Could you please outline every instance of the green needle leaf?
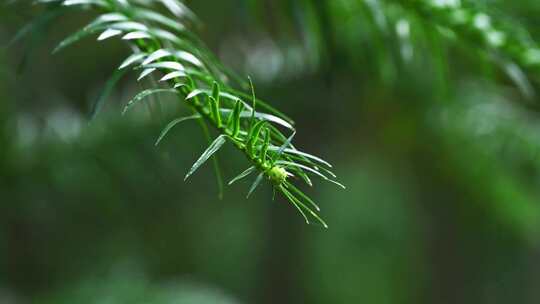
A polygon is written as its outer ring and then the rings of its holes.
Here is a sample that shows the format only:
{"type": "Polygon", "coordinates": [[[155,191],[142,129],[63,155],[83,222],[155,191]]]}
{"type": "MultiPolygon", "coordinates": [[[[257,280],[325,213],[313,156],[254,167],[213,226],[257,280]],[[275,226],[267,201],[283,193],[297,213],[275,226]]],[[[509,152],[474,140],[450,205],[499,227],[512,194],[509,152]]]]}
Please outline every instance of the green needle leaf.
{"type": "Polygon", "coordinates": [[[178,118],[171,121],[162,131],[160,135],[155,143],[155,146],[158,146],[163,139],[169,132],[170,130],[180,123],[189,120],[197,119],[201,118],[201,116],[197,114],[194,115],[185,117],[178,118]]]}
{"type": "Polygon", "coordinates": [[[94,103],[91,114],[91,120],[95,119],[95,118],[112,92],[114,88],[120,79],[126,74],[127,70],[116,70],[111,77],[106,83],[101,93],[94,103]]]}
{"type": "Polygon", "coordinates": [[[285,184],[284,182],[285,187],[293,192],[297,195],[299,196],[310,204],[318,211],[320,211],[320,207],[310,198],[306,195],[299,189],[291,183],[290,182],[286,182],[285,184]]]}
{"type": "Polygon", "coordinates": [[[212,96],[209,97],[212,116],[214,118],[217,128],[221,128],[222,124],[221,117],[220,108],[219,110],[220,105],[219,104],[219,100],[217,100],[212,96]]]}
{"type": "Polygon", "coordinates": [[[224,135],[219,135],[212,143],[204,152],[200,157],[194,164],[185,177],[184,180],[186,180],[203,164],[215,153],[226,143],[226,136],[224,135]]]}
{"type": "Polygon", "coordinates": [[[252,81],[251,77],[248,77],[252,96],[252,105],[251,114],[250,125],[250,129],[252,128],[254,123],[255,123],[255,114],[257,102],[254,86],[252,81]]]}
{"type": "MultiPolygon", "coordinates": [[[[284,148],[283,150],[282,148],[282,152],[286,153],[300,156],[308,158],[319,163],[328,166],[326,167],[332,168],[332,165],[326,161],[318,157],[311,154],[300,151],[299,151],[295,149],[284,148]]],[[[269,149],[272,151],[280,151],[280,147],[271,146],[269,149]]]]}
{"type": "Polygon", "coordinates": [[[255,145],[257,142],[259,138],[260,133],[262,129],[265,125],[267,121],[261,120],[263,121],[258,121],[253,127],[248,136],[248,149],[252,154],[255,145]]]}
{"type": "Polygon", "coordinates": [[[292,194],[283,187],[281,185],[279,188],[281,193],[285,195],[285,196],[299,212],[305,220],[308,225],[310,224],[310,222],[308,218],[302,209],[298,204],[296,200],[292,194]]]}
{"type": "Polygon", "coordinates": [[[214,81],[212,90],[212,94],[211,96],[218,101],[219,101],[220,97],[220,88],[218,83],[214,81]]]}
{"type": "Polygon", "coordinates": [[[57,47],[53,50],[53,54],[57,53],[67,47],[73,44],[86,37],[96,33],[102,30],[106,30],[108,27],[105,25],[93,25],[86,27],[72,34],[60,42],[57,47]]]}
{"type": "Polygon", "coordinates": [[[263,178],[264,174],[262,171],[256,178],[252,185],[251,186],[247,195],[246,198],[249,198],[250,196],[258,186],[261,182],[263,178]]]}
{"type": "Polygon", "coordinates": [[[118,69],[123,69],[129,66],[134,63],[138,62],[139,61],[147,55],[144,53],[134,53],[124,60],[118,69]]]}
{"type": "Polygon", "coordinates": [[[163,93],[169,93],[178,94],[178,91],[174,89],[148,89],[143,91],[138,94],[131,100],[128,103],[125,107],[122,113],[122,115],[123,115],[136,104],[140,101],[149,96],[154,94],[163,93]]]}
{"type": "Polygon", "coordinates": [[[235,137],[239,134],[240,130],[241,123],[240,119],[240,115],[244,107],[244,104],[239,100],[237,100],[234,107],[232,114],[232,115],[229,116],[229,118],[227,126],[231,129],[232,129],[232,136],[235,137]]]}
{"type": "Polygon", "coordinates": [[[228,185],[231,185],[236,182],[248,176],[257,169],[253,166],[252,166],[250,167],[241,173],[237,176],[235,177],[230,181],[229,181],[228,185]]]}
{"type": "Polygon", "coordinates": [[[263,146],[261,150],[261,154],[260,159],[264,162],[266,161],[268,148],[270,143],[270,131],[269,129],[265,129],[265,137],[263,146]]]}
{"type": "MultiPolygon", "coordinates": [[[[224,189],[222,173],[220,167],[219,161],[217,155],[214,154],[212,157],[212,162],[218,188],[218,196],[221,200],[223,197],[224,189]]],[[[203,134],[207,140],[209,145],[212,143],[212,139],[211,139],[206,120],[200,119],[198,121],[202,131],[203,131],[203,134]]],[[[196,114],[198,114],[196,110],[192,108],[192,111],[196,114]]],[[[193,85],[192,81],[189,85],[193,85]]]]}
{"type": "Polygon", "coordinates": [[[310,167],[300,164],[292,162],[286,161],[277,161],[276,164],[280,165],[284,165],[294,167],[300,168],[300,169],[308,171],[318,176],[327,181],[335,184],[339,186],[344,189],[346,189],[346,187],[342,184],[329,178],[320,172],[310,167]]]}
{"type": "MultiPolygon", "coordinates": [[[[307,212],[312,216],[320,223],[322,224],[324,228],[328,228],[328,226],[326,222],[318,215],[311,209],[308,207],[297,198],[284,187],[280,187],[281,191],[289,198],[291,202],[296,205],[296,204],[302,209],[307,212]]],[[[304,212],[301,212],[308,224],[309,224],[309,221],[306,216],[304,212]]]]}
{"type": "Polygon", "coordinates": [[[277,161],[283,152],[287,147],[291,145],[292,140],[296,134],[296,131],[294,131],[288,139],[287,137],[287,139],[277,151],[277,152],[273,159],[273,162],[277,161]]]}

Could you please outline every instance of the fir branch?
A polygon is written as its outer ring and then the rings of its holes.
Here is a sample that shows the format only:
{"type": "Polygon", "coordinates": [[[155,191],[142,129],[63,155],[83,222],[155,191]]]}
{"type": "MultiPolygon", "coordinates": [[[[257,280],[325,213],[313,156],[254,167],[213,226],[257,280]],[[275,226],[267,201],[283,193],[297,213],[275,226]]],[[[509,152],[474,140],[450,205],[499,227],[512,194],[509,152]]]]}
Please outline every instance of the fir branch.
{"type": "MultiPolygon", "coordinates": [[[[415,31],[427,33],[435,41],[443,39],[450,45],[466,46],[466,48],[484,56],[495,66],[499,67],[516,85],[525,97],[532,97],[535,91],[529,81],[529,77],[540,81],[540,46],[528,36],[526,29],[517,24],[495,18],[469,1],[463,0],[375,0],[373,1],[364,1],[378,26],[391,28],[395,29],[395,35],[401,48],[401,52],[404,57],[410,57],[416,43],[412,38],[415,31]]],[[[381,32],[387,32],[384,28],[381,32]]]]}
{"type": "MultiPolygon", "coordinates": [[[[540,47],[530,36],[525,27],[502,16],[497,16],[478,5],[478,1],[464,0],[368,0],[314,1],[305,1],[316,7],[318,12],[313,19],[311,9],[300,9],[296,12],[305,19],[316,21],[300,23],[301,31],[308,39],[325,41],[326,53],[333,61],[343,57],[343,52],[350,54],[352,63],[362,58],[373,58],[374,72],[379,74],[385,82],[399,82],[398,71],[404,64],[415,63],[426,64],[426,57],[431,60],[435,68],[436,78],[446,94],[448,72],[447,63],[451,61],[446,51],[448,47],[464,51],[473,56],[480,65],[486,62],[504,73],[518,87],[525,97],[534,97],[534,87],[529,80],[540,81],[540,47]],[[363,56],[358,56],[359,48],[364,52],[363,56]]],[[[363,71],[367,68],[365,64],[359,66],[363,71]]],[[[314,52],[311,47],[308,52],[314,52]]]]}
{"type": "Polygon", "coordinates": [[[530,96],[534,93],[522,69],[538,80],[540,76],[540,48],[538,44],[522,35],[526,30],[517,24],[510,24],[502,20],[495,19],[487,13],[473,6],[466,1],[454,0],[399,0],[400,5],[420,18],[426,23],[438,28],[443,29],[468,45],[487,53],[496,65],[499,65],[518,86],[525,95],[530,96]]]}
{"type": "MultiPolygon", "coordinates": [[[[310,174],[342,186],[334,180],[335,176],[330,170],[330,164],[317,157],[296,149],[291,142],[293,136],[286,137],[279,128],[289,130],[294,136],[296,132],[290,119],[256,97],[253,88],[251,94],[241,92],[233,88],[229,83],[230,75],[189,29],[190,24],[198,22],[194,14],[178,0],[37,0],[41,3],[52,4],[54,9],[69,7],[94,10],[100,14],[95,20],[82,29],[63,40],[54,51],[55,53],[87,36],[98,34],[98,41],[119,37],[130,45],[132,52],[120,66],[119,71],[131,67],[139,73],[138,81],[152,74],[161,73],[160,82],[167,87],[155,87],[144,90],[127,103],[124,112],[128,111],[150,95],[164,93],[176,95],[181,102],[196,113],[191,117],[175,119],[166,126],[158,138],[156,144],[162,141],[173,127],[184,120],[196,119],[213,127],[220,134],[200,157],[186,175],[186,179],[216,153],[225,143],[231,143],[246,156],[251,164],[251,168],[233,179],[231,183],[245,177],[253,171],[259,171],[258,177],[248,193],[253,193],[264,176],[309,222],[309,217],[327,227],[326,223],[308,206],[316,206],[312,200],[291,183],[291,178],[296,175],[311,185],[310,174]],[[168,14],[161,14],[158,5],[168,9],[168,14]],[[256,106],[265,109],[269,113],[257,111],[256,106]]],[[[109,92],[116,81],[106,88],[109,92]]]]}

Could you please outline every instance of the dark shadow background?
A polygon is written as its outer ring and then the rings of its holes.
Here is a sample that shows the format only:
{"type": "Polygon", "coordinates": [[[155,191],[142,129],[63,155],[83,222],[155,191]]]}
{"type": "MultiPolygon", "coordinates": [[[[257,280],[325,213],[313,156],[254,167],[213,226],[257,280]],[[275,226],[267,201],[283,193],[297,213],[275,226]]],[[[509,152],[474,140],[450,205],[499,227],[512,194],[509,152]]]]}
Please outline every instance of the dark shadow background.
{"type": "MultiPolygon", "coordinates": [[[[68,14],[0,52],[0,303],[493,303],[539,303],[540,295],[539,115],[536,107],[539,97],[525,98],[514,83],[470,44],[447,41],[432,43],[433,29],[427,24],[411,23],[413,54],[409,57],[391,27],[388,33],[376,27],[362,0],[316,1],[208,0],[187,2],[204,23],[197,31],[228,67],[254,78],[259,95],[297,120],[297,145],[332,162],[347,191],[319,182],[307,191],[319,202],[330,229],[308,226],[282,197],[272,201],[271,189],[267,185],[246,201],[249,180],[226,189],[224,200],[219,200],[211,166],[203,167],[187,184],[182,181],[186,171],[205,148],[205,141],[196,124],[184,123],[157,149],[153,143],[166,122],[188,111],[173,101],[162,100],[163,114],[151,117],[144,106],[121,117],[121,107],[147,83],[136,84],[134,73],[122,81],[97,118],[89,121],[92,105],[109,76],[129,52],[118,40],[99,43],[89,38],[57,55],[50,55],[56,43],[95,16],[83,13],[68,14]]],[[[3,46],[43,9],[23,3],[0,6],[0,40],[3,46]]],[[[494,14],[518,22],[538,38],[537,16],[540,11],[537,1],[490,2],[494,14]]],[[[236,175],[248,165],[230,146],[219,154],[226,179],[236,175]]],[[[533,88],[538,89],[536,75],[530,75],[533,88]]]]}

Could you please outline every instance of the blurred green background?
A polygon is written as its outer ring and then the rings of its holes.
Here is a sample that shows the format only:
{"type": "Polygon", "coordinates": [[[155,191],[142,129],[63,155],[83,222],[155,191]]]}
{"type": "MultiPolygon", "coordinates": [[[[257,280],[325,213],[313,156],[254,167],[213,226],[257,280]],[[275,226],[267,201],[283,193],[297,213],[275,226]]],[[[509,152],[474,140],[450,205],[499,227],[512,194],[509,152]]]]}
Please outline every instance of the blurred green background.
{"type": "MultiPolygon", "coordinates": [[[[383,1],[339,0],[200,0],[186,2],[205,24],[196,29],[227,66],[244,76],[252,75],[259,95],[295,119],[299,131],[297,145],[332,162],[347,191],[322,183],[306,190],[319,202],[330,229],[308,226],[282,197],[273,201],[268,185],[246,201],[249,180],[226,189],[224,200],[218,200],[212,169],[208,165],[185,184],[182,177],[206,146],[197,124],[183,124],[157,149],[153,144],[166,122],[187,110],[163,99],[163,113],[152,118],[144,107],[122,117],[120,108],[146,84],[137,84],[134,73],[122,80],[97,118],[90,120],[94,99],[129,50],[118,40],[99,44],[90,38],[53,56],[50,51],[64,37],[95,17],[87,13],[69,13],[0,51],[0,303],[491,303],[540,303],[540,126],[538,73],[518,69],[508,75],[473,42],[442,36],[441,30],[403,8],[381,5],[383,1]]],[[[475,1],[474,6],[527,31],[532,40],[540,41],[538,1],[475,1]]],[[[44,8],[23,2],[0,6],[0,42],[4,47],[22,27],[41,14],[44,8]]],[[[246,167],[245,159],[230,147],[220,152],[221,166],[227,179],[246,167]]]]}

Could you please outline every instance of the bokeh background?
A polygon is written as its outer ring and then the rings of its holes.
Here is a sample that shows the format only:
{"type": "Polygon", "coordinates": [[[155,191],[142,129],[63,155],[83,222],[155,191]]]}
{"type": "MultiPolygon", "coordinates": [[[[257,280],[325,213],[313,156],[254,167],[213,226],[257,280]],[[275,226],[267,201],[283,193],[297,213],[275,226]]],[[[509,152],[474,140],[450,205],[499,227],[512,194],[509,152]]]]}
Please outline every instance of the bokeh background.
{"type": "MultiPolygon", "coordinates": [[[[374,0],[202,0],[186,2],[203,22],[196,30],[227,66],[242,76],[252,75],[259,95],[296,120],[298,146],[331,161],[347,191],[322,182],[307,190],[319,203],[330,230],[308,225],[282,197],[272,201],[271,188],[263,186],[251,199],[245,200],[249,180],[227,188],[224,199],[219,201],[212,168],[206,165],[187,184],[182,181],[186,171],[205,148],[206,142],[196,124],[184,123],[157,149],[153,143],[168,120],[187,112],[183,106],[162,99],[163,112],[152,116],[144,106],[123,117],[120,113],[124,104],[147,84],[136,82],[134,73],[123,79],[96,118],[91,120],[92,107],[104,84],[129,50],[120,42],[88,39],[53,56],[50,52],[61,39],[95,17],[89,13],[70,13],[44,24],[27,36],[0,50],[0,303],[491,303],[538,303],[540,299],[540,127],[538,74],[515,65],[502,66],[474,41],[454,37],[409,11],[374,0]]],[[[517,28],[533,40],[540,39],[537,1],[491,1],[475,1],[474,6],[517,28]]],[[[23,2],[0,5],[0,43],[5,47],[21,28],[45,11],[42,7],[23,2]]],[[[234,176],[247,166],[244,158],[229,147],[219,153],[225,178],[234,176]]]]}

